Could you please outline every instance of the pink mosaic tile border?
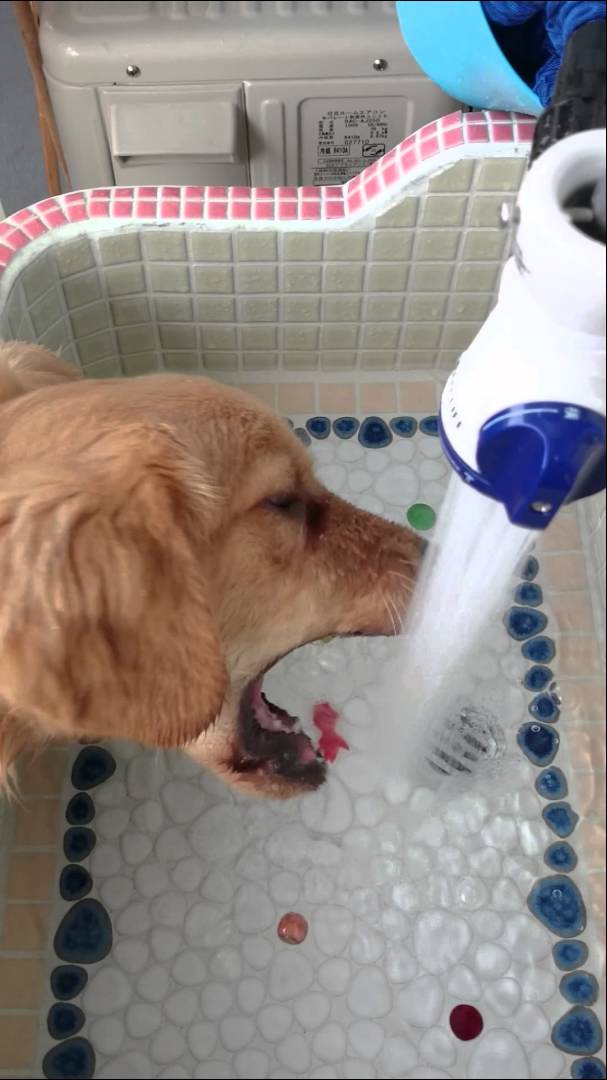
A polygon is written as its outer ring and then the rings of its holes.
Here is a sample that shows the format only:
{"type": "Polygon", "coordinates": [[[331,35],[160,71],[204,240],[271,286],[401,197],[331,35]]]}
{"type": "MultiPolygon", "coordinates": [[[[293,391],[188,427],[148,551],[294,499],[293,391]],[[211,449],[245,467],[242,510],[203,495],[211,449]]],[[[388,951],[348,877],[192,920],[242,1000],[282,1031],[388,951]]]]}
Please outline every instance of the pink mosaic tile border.
{"type": "Polygon", "coordinates": [[[107,219],[123,222],[185,221],[211,223],[225,222],[263,224],[346,222],[364,211],[376,209],[376,203],[389,201],[414,179],[423,178],[448,153],[450,159],[487,156],[487,148],[526,153],[533,137],[534,120],[526,115],[492,111],[466,113],[454,112],[422,127],[357,176],[341,186],[295,187],[152,186],[99,188],[48,198],[16,213],[0,224],[0,276],[20,249],[49,231],[68,224],[107,219]]]}

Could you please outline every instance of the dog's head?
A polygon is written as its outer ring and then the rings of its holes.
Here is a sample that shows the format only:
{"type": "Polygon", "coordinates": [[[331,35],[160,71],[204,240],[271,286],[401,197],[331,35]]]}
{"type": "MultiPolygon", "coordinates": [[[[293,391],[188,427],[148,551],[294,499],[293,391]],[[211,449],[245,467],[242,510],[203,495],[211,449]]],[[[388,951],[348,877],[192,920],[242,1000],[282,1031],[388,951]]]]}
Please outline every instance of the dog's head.
{"type": "Polygon", "coordinates": [[[414,535],[334,497],[315,479],[307,453],[278,416],[246,394],[197,378],[159,376],[91,383],[55,381],[50,370],[46,387],[3,404],[0,458],[0,693],[9,710],[0,727],[0,752],[25,735],[128,738],[158,747],[181,747],[228,780],[251,791],[279,795],[320,784],[326,767],[290,716],[267,702],[260,688],[264,671],[291,649],[328,634],[394,633],[416,572],[421,547],[414,535]]]}

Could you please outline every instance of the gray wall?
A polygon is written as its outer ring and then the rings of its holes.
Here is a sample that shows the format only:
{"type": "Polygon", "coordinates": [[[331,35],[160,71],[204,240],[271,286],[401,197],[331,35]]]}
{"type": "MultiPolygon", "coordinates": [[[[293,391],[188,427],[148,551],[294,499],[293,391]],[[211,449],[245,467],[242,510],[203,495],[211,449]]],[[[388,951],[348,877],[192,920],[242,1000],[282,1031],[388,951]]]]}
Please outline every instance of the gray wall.
{"type": "Polygon", "coordinates": [[[44,197],[47,192],[39,136],[35,100],[31,78],[20,36],[16,27],[11,4],[6,0],[0,0],[0,201],[7,215],[44,197]]]}

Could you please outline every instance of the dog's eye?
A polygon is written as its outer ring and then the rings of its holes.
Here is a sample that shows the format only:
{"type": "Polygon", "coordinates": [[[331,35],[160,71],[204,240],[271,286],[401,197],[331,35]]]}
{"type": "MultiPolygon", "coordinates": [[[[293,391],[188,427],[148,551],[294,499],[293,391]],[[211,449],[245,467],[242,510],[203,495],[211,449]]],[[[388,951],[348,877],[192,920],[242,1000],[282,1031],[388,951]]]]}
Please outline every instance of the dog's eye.
{"type": "Polygon", "coordinates": [[[304,509],[304,504],[303,500],[293,493],[282,493],[271,497],[264,500],[264,505],[270,509],[285,515],[294,516],[302,516],[304,509]]]}

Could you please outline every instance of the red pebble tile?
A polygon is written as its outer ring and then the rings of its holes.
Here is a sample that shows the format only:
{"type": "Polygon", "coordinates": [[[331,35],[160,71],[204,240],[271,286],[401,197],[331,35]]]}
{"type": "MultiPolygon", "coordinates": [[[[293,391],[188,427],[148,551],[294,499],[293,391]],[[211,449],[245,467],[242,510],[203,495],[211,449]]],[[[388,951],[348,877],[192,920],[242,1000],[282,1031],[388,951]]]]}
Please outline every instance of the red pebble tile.
{"type": "Polygon", "coordinates": [[[473,1005],[462,1004],[453,1008],[449,1017],[449,1023],[452,1031],[455,1036],[462,1041],[469,1041],[478,1037],[482,1031],[484,1026],[483,1018],[478,1010],[473,1005]]]}
{"type": "Polygon", "coordinates": [[[282,916],[277,925],[277,936],[284,942],[291,945],[301,944],[306,938],[308,931],[308,924],[306,919],[301,914],[294,912],[289,912],[282,916]]]}

